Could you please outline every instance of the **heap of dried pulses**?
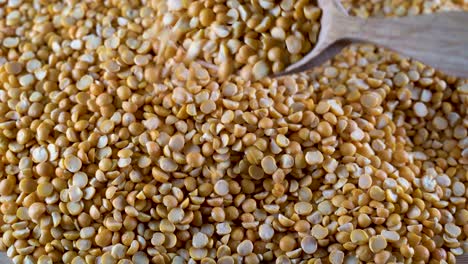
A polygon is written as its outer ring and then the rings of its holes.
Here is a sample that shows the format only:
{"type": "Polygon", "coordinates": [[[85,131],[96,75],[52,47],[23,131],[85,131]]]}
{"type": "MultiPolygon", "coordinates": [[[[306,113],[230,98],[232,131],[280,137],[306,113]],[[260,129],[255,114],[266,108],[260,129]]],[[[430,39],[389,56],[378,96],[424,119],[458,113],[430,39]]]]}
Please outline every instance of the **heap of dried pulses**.
{"type": "MultiPolygon", "coordinates": [[[[16,263],[119,263],[257,264],[262,263],[455,263],[455,257],[468,252],[467,166],[468,162],[468,81],[448,76],[417,62],[371,45],[353,45],[329,62],[311,72],[277,79],[269,78],[251,81],[243,75],[256,74],[256,63],[263,60],[267,70],[289,62],[269,60],[266,34],[285,34],[285,46],[289,36],[313,40],[317,10],[307,1],[190,1],[134,0],[84,1],[0,0],[0,248],[16,263]],[[224,74],[204,63],[219,64],[225,56],[236,62],[236,47],[253,51],[256,55],[232,64],[232,70],[241,68],[242,75],[224,74]],[[228,35],[228,40],[218,37],[226,27],[230,35],[242,22],[249,29],[243,37],[228,35]],[[154,38],[168,34],[168,27],[180,33],[179,38],[164,43],[154,38]],[[296,21],[303,19],[314,30],[302,31],[296,21]],[[198,53],[194,43],[207,39],[198,53]],[[270,31],[258,32],[271,21],[270,31]]],[[[464,9],[464,1],[371,1],[359,6],[347,1],[352,14],[398,15],[433,11],[455,6],[464,9]]],[[[301,52],[311,47],[302,46],[301,52]]]]}
{"type": "Polygon", "coordinates": [[[158,13],[155,25],[157,33],[155,37],[159,40],[158,60],[164,61],[175,56],[179,46],[185,49],[184,59],[188,61],[199,60],[208,64],[214,65],[217,70],[217,78],[222,81],[227,80],[231,74],[239,73],[244,79],[258,80],[266,76],[282,71],[289,65],[299,60],[312,49],[317,40],[320,27],[320,21],[321,11],[313,0],[284,0],[280,1],[268,0],[249,1],[243,0],[211,1],[199,0],[194,1],[176,0],[166,1],[158,0],[156,7],[158,13]]]}

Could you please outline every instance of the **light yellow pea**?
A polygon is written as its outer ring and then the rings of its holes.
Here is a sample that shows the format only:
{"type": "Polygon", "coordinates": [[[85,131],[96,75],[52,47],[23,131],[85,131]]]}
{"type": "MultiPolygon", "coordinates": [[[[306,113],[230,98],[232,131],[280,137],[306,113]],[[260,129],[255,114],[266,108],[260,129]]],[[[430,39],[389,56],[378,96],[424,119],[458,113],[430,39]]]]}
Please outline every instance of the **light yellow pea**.
{"type": "Polygon", "coordinates": [[[319,164],[323,162],[324,158],[322,153],[318,151],[312,151],[306,153],[305,158],[306,162],[310,165],[315,165],[319,164]]]}
{"type": "Polygon", "coordinates": [[[301,52],[302,48],[302,40],[299,38],[293,35],[291,35],[286,38],[286,46],[288,51],[292,54],[298,54],[301,52]]]}
{"type": "Polygon", "coordinates": [[[237,247],[237,253],[241,256],[246,256],[251,253],[252,253],[253,249],[253,245],[252,241],[248,240],[243,240],[237,247]]]}
{"type": "Polygon", "coordinates": [[[255,79],[255,80],[259,80],[265,77],[269,74],[270,70],[268,63],[262,60],[259,61],[253,65],[252,72],[255,79]]]}
{"type": "Polygon", "coordinates": [[[387,242],[385,238],[381,235],[376,235],[378,236],[374,236],[369,239],[369,248],[370,248],[372,252],[377,253],[383,250],[387,247],[387,242]]]}
{"type": "Polygon", "coordinates": [[[222,196],[227,195],[229,192],[229,185],[227,181],[225,180],[220,180],[215,183],[214,188],[215,193],[222,196]]]}
{"type": "Polygon", "coordinates": [[[71,172],[77,172],[81,169],[82,165],[82,164],[81,160],[77,157],[73,155],[68,155],[70,156],[65,157],[64,162],[65,168],[71,172]]]}
{"type": "Polygon", "coordinates": [[[319,240],[327,237],[329,232],[327,228],[322,226],[323,225],[314,225],[311,231],[312,236],[319,240]]]}
{"type": "Polygon", "coordinates": [[[358,229],[354,230],[353,230],[350,235],[351,242],[356,243],[354,244],[362,245],[367,244],[369,237],[368,239],[368,235],[364,230],[358,229]]]}

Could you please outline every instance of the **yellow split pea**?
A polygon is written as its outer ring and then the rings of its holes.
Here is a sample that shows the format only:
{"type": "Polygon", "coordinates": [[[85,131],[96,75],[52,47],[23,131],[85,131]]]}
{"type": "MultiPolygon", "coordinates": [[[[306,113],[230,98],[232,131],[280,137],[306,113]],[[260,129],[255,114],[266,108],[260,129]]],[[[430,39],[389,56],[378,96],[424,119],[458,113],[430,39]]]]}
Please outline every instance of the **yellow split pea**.
{"type": "MultiPolygon", "coordinates": [[[[279,78],[263,77],[279,71],[300,58],[314,46],[319,28],[320,11],[311,0],[199,1],[169,0],[135,1],[29,1],[11,0],[0,6],[0,193],[0,249],[16,263],[173,263],[198,262],[205,264],[312,263],[372,262],[377,263],[453,263],[466,249],[466,135],[467,81],[448,76],[420,63],[372,45],[352,45],[330,61],[310,72],[279,78]]],[[[343,2],[352,15],[409,15],[455,8],[460,1],[408,1],[396,7],[392,1],[347,1],[343,2]]]]}

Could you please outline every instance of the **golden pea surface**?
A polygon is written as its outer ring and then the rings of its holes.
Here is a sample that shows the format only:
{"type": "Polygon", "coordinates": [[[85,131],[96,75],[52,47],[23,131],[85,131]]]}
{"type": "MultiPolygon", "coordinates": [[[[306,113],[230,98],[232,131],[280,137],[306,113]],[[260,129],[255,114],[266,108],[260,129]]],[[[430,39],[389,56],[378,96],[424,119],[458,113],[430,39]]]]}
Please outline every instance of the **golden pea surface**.
{"type": "MultiPolygon", "coordinates": [[[[411,59],[369,44],[351,45],[330,61],[309,72],[278,78],[264,77],[296,61],[313,48],[319,29],[320,11],[311,0],[240,0],[64,1],[0,0],[0,249],[16,263],[187,263],[226,264],[247,263],[452,263],[467,250],[467,132],[468,80],[454,78],[411,59]]],[[[468,10],[466,1],[454,0],[426,1],[416,0],[390,1],[344,0],[343,4],[350,14],[362,17],[416,15],[448,10],[468,10]]]]}

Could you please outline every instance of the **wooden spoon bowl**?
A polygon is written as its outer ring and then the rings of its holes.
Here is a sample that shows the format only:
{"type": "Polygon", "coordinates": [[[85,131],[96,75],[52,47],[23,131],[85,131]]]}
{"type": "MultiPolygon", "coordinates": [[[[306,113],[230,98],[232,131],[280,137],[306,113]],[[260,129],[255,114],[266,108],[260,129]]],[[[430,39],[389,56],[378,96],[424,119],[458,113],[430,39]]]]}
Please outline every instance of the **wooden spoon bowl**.
{"type": "Polygon", "coordinates": [[[286,68],[286,70],[274,76],[281,76],[301,72],[322,64],[333,57],[349,44],[353,42],[367,42],[382,46],[411,57],[448,74],[460,77],[468,77],[468,12],[443,12],[429,15],[411,16],[400,18],[371,18],[365,19],[349,16],[339,0],[318,0],[318,5],[322,9],[321,28],[317,43],[313,50],[300,60],[286,68]]]}

